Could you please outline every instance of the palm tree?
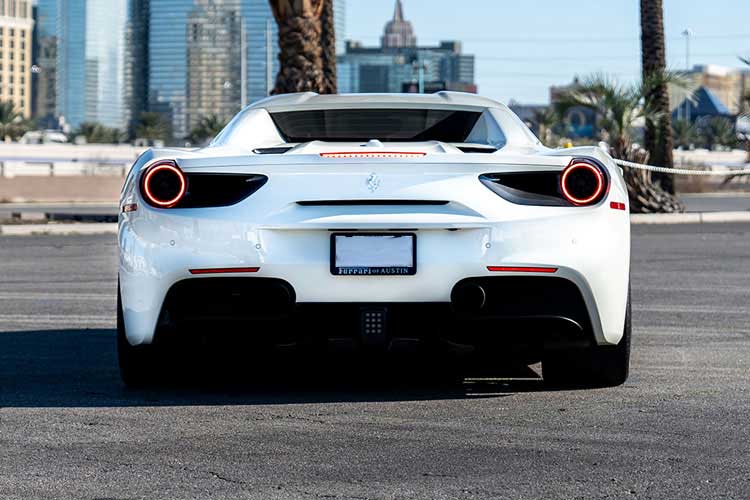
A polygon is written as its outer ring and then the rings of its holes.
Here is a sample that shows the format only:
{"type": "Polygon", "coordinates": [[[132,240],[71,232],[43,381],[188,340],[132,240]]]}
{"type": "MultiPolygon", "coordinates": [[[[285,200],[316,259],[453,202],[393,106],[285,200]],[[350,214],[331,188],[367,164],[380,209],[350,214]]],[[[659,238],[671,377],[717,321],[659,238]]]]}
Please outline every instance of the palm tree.
{"type": "Polygon", "coordinates": [[[16,110],[14,104],[11,102],[0,102],[0,141],[4,140],[8,137],[15,139],[22,135],[27,130],[27,125],[24,121],[22,114],[16,110]]]}
{"type": "Polygon", "coordinates": [[[559,115],[564,116],[566,111],[577,106],[585,107],[594,111],[597,119],[596,127],[600,132],[600,139],[608,142],[612,150],[611,154],[617,158],[625,158],[628,154],[632,141],[632,131],[636,121],[643,117],[645,110],[642,104],[642,94],[639,88],[635,86],[624,86],[604,75],[595,75],[584,79],[575,87],[561,97],[556,105],[559,115]]]}
{"type": "MultiPolygon", "coordinates": [[[[673,167],[673,144],[668,87],[666,82],[649,89],[649,93],[645,97],[647,101],[651,101],[650,106],[659,111],[659,115],[652,118],[646,117],[646,127],[644,137],[644,144],[650,156],[651,163],[664,167],[673,167]]],[[[664,31],[663,11],[662,0],[640,0],[641,28],[642,66],[642,77],[644,82],[654,75],[664,74],[666,70],[664,31]]],[[[653,176],[665,191],[674,194],[674,180],[672,174],[658,174],[653,176]]]]}
{"type": "Polygon", "coordinates": [[[561,119],[555,108],[550,106],[546,108],[534,110],[532,120],[539,138],[543,144],[548,145],[552,142],[553,134],[553,128],[560,123],[561,119]]]}
{"type": "Polygon", "coordinates": [[[279,54],[280,68],[273,93],[278,94],[309,91],[318,92],[325,92],[323,62],[321,17],[326,0],[269,0],[274,16],[278,25],[280,54],[279,54]]]}
{"type": "Polygon", "coordinates": [[[688,148],[697,141],[697,132],[696,128],[689,120],[683,119],[679,119],[672,123],[673,136],[675,141],[675,145],[684,148],[688,148]]]}
{"type": "Polygon", "coordinates": [[[705,148],[711,150],[718,145],[732,147],[737,146],[737,136],[733,124],[729,119],[722,117],[713,117],[701,124],[699,128],[699,134],[705,148]]]}
{"type": "Polygon", "coordinates": [[[135,130],[136,138],[167,141],[170,138],[171,134],[170,126],[164,118],[162,114],[157,112],[143,112],[139,117],[135,130]]]}
{"type": "MultiPolygon", "coordinates": [[[[657,120],[660,114],[646,97],[654,86],[669,81],[677,81],[672,75],[657,75],[649,77],[645,83],[627,86],[622,85],[603,75],[595,75],[584,80],[577,86],[562,96],[557,104],[558,111],[562,116],[567,109],[578,106],[587,107],[595,112],[600,139],[609,143],[611,155],[616,158],[643,163],[648,160],[648,152],[634,146],[633,141],[635,129],[640,121],[657,120]]],[[[676,197],[660,188],[658,184],[652,182],[650,171],[625,169],[624,174],[631,200],[631,211],[639,213],[668,212],[678,212],[683,210],[683,206],[676,197]]]]}
{"type": "Polygon", "coordinates": [[[225,127],[226,121],[220,119],[216,114],[206,116],[202,116],[199,120],[198,123],[192,130],[189,136],[189,140],[194,144],[202,144],[214,137],[225,127]]]}
{"type": "Polygon", "coordinates": [[[85,137],[87,143],[96,144],[112,144],[121,143],[125,138],[126,133],[116,128],[110,128],[95,122],[83,122],[73,135],[85,137]]]}
{"type": "Polygon", "coordinates": [[[324,5],[321,16],[322,40],[322,45],[323,89],[323,93],[335,94],[337,91],[336,43],[335,24],[333,2],[335,0],[324,0],[324,5]]]}
{"type": "MultiPolygon", "coordinates": [[[[747,163],[750,163],[750,133],[745,132],[743,135],[743,141],[745,145],[745,151],[747,151],[747,163]]],[[[746,112],[744,116],[750,119],[750,91],[743,98],[743,108],[746,112]]],[[[740,61],[750,66],[750,57],[740,57],[740,61]]]]}

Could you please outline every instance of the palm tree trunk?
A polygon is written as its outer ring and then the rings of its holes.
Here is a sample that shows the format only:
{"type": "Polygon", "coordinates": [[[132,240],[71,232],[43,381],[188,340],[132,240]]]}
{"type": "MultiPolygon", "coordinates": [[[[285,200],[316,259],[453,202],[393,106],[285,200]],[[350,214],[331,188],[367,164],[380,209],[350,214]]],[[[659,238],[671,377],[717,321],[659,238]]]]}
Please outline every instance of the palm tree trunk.
{"type": "Polygon", "coordinates": [[[309,91],[318,92],[325,92],[323,69],[321,41],[321,14],[324,0],[269,0],[275,18],[278,24],[280,55],[279,53],[280,67],[273,93],[278,94],[309,91]]]}
{"type": "Polygon", "coordinates": [[[335,94],[337,91],[336,43],[335,24],[333,4],[334,0],[323,0],[324,4],[321,16],[322,38],[322,56],[324,93],[335,94]]]}
{"type": "MultiPolygon", "coordinates": [[[[644,82],[651,76],[655,74],[663,74],[666,70],[662,0],[640,0],[642,55],[642,77],[644,82]]],[[[650,155],[651,161],[654,165],[673,168],[673,143],[668,89],[666,83],[654,87],[647,99],[654,103],[655,107],[660,113],[659,117],[654,121],[647,121],[644,139],[644,144],[650,155]]],[[[655,174],[654,178],[667,193],[674,194],[674,180],[672,174],[655,174]]]]}
{"type": "MultiPolygon", "coordinates": [[[[629,196],[631,213],[668,213],[683,212],[684,208],[681,202],[672,194],[665,191],[652,181],[652,172],[644,170],[629,168],[624,168],[623,173],[629,196]]],[[[645,149],[633,150],[629,149],[620,157],[627,160],[638,163],[648,163],[649,155],[645,149]]]]}

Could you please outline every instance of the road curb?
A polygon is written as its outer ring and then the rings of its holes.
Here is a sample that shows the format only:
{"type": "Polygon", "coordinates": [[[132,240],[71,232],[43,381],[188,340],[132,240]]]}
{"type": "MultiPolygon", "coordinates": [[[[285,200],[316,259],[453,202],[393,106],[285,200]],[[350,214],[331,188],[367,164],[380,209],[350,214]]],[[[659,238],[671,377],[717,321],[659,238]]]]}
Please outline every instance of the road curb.
{"type": "Polygon", "coordinates": [[[107,234],[117,234],[117,223],[72,223],[70,224],[18,224],[0,225],[0,235],[7,236],[55,235],[84,235],[107,234]]]}
{"type": "Polygon", "coordinates": [[[664,214],[631,214],[631,224],[692,224],[715,223],[750,222],[750,211],[727,211],[725,212],[710,212],[688,213],[664,214]]]}

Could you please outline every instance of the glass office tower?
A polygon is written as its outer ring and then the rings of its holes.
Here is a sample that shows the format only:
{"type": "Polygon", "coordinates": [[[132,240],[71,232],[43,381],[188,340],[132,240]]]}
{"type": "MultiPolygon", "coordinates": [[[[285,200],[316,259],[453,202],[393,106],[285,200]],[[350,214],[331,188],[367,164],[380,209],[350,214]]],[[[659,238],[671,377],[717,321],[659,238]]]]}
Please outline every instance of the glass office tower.
{"type": "Polygon", "coordinates": [[[131,133],[135,130],[142,114],[148,110],[148,94],[149,56],[148,49],[150,0],[128,0],[128,9],[125,36],[124,94],[125,117],[131,128],[131,133]]]}
{"type": "Polygon", "coordinates": [[[40,119],[40,125],[47,128],[52,128],[56,126],[56,108],[57,32],[57,0],[38,0],[34,13],[35,22],[32,61],[32,113],[34,117],[40,119]]]}
{"type": "Polygon", "coordinates": [[[125,129],[127,125],[127,107],[124,101],[125,89],[124,69],[125,61],[125,31],[127,19],[127,0],[66,0],[57,2],[57,68],[56,81],[57,113],[63,117],[68,125],[75,128],[84,122],[96,122],[109,127],[125,129]]]}
{"type": "MultiPolygon", "coordinates": [[[[156,111],[164,114],[171,125],[173,135],[178,141],[185,138],[202,117],[214,114],[226,121],[242,107],[268,95],[274,84],[279,67],[277,26],[267,0],[39,0],[37,6],[40,41],[48,40],[48,59],[38,69],[46,72],[54,89],[54,114],[62,117],[72,129],[84,122],[96,122],[123,130],[132,129],[143,111],[156,111]]],[[[337,46],[343,53],[345,33],[345,0],[334,0],[337,46]]],[[[38,109],[41,115],[44,106],[40,84],[38,109]]]]}
{"type": "MultiPolygon", "coordinates": [[[[279,68],[278,59],[277,27],[267,0],[150,0],[148,47],[148,97],[150,110],[164,113],[171,122],[174,136],[178,139],[186,137],[203,115],[214,114],[226,121],[243,106],[267,96],[272,88],[279,68]]],[[[345,32],[344,0],[334,0],[337,36],[337,46],[343,51],[345,32]]]]}
{"type": "Polygon", "coordinates": [[[86,0],[69,0],[65,2],[57,2],[57,75],[56,84],[57,106],[57,114],[64,117],[66,123],[74,127],[85,121],[86,56],[85,49],[86,7],[86,0]]]}

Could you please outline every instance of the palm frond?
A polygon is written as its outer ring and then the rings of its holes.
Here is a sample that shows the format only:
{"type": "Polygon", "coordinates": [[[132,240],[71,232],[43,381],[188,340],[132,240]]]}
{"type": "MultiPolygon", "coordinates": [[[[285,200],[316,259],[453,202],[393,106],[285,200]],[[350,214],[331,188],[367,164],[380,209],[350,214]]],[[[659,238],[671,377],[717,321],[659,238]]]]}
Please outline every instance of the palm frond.
{"type": "Polygon", "coordinates": [[[208,139],[215,137],[225,126],[227,122],[215,114],[202,116],[194,128],[192,129],[188,139],[195,144],[199,144],[203,143],[208,139]]]}
{"type": "Polygon", "coordinates": [[[616,153],[620,155],[630,142],[632,129],[639,118],[643,117],[645,109],[642,103],[643,99],[640,87],[635,85],[623,85],[607,75],[597,74],[585,79],[580,83],[561,96],[558,105],[559,111],[564,114],[568,109],[580,106],[591,110],[596,114],[597,128],[604,132],[601,138],[615,144],[616,153]]]}
{"type": "Polygon", "coordinates": [[[654,90],[664,86],[670,87],[673,93],[677,88],[686,91],[686,99],[690,102],[694,102],[697,88],[696,85],[685,73],[674,71],[667,71],[652,73],[645,76],[640,85],[639,93],[643,96],[644,118],[648,121],[656,122],[664,116],[664,112],[661,109],[660,103],[654,99],[659,93],[654,90]]]}

